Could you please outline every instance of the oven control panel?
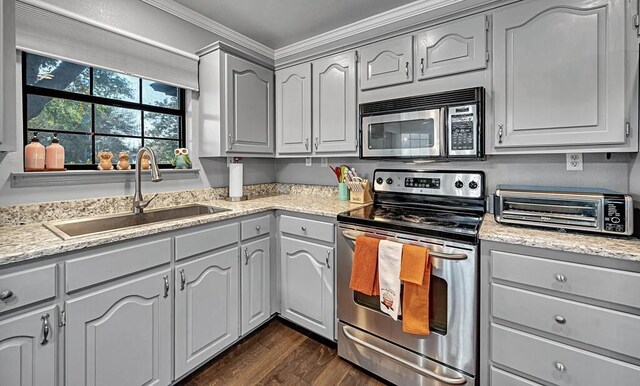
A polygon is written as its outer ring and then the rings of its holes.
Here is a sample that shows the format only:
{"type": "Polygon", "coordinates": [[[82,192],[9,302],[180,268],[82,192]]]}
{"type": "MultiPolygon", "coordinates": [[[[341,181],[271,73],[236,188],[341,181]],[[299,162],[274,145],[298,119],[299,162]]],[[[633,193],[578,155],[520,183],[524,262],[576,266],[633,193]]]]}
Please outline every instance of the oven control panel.
{"type": "Polygon", "coordinates": [[[433,172],[386,170],[376,170],[374,174],[374,192],[404,193],[441,196],[451,196],[473,198],[477,198],[484,197],[484,174],[479,172],[437,171],[433,172]]]}

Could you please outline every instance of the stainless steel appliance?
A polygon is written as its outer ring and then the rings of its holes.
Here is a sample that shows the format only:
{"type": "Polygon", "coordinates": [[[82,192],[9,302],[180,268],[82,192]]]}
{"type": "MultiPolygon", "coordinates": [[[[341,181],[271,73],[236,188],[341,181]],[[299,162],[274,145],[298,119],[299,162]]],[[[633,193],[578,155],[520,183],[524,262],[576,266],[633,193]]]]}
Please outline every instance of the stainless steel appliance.
{"type": "Polygon", "coordinates": [[[484,157],[483,135],[484,129],[484,88],[478,87],[434,94],[375,102],[360,105],[360,158],[367,158],[453,159],[480,159],[484,157]]]}
{"type": "Polygon", "coordinates": [[[477,355],[478,289],[478,233],[484,211],[484,173],[478,172],[381,170],[375,170],[374,175],[375,203],[363,208],[339,214],[337,274],[338,326],[338,355],[396,384],[427,385],[431,386],[475,384],[477,355]],[[423,245],[429,249],[432,263],[429,305],[430,336],[415,335],[402,332],[402,320],[395,321],[380,311],[380,299],[376,296],[368,296],[351,290],[349,286],[356,237],[362,234],[398,242],[423,245]]]}
{"type": "Polygon", "coordinates": [[[498,186],[495,194],[494,207],[496,222],[585,231],[621,235],[631,235],[633,231],[633,201],[631,196],[604,189],[564,188],[555,187],[509,186],[498,186]]]}

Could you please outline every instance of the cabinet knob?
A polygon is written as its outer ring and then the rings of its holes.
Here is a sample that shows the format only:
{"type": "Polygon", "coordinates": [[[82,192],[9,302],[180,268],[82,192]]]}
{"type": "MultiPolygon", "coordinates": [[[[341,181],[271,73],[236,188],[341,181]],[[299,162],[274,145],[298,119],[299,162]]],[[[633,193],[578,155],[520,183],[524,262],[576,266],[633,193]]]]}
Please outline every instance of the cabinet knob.
{"type": "Polygon", "coordinates": [[[565,283],[567,280],[566,276],[563,274],[559,273],[555,275],[555,277],[556,281],[561,283],[565,283]]]}
{"type": "Polygon", "coordinates": [[[504,127],[504,126],[501,122],[498,126],[498,143],[501,144],[503,143],[504,127]]]}
{"type": "Polygon", "coordinates": [[[405,74],[406,78],[409,78],[409,64],[408,60],[405,64],[405,74]]]}
{"type": "Polygon", "coordinates": [[[6,290],[1,292],[0,293],[0,300],[4,302],[6,302],[10,300],[14,295],[14,293],[10,290],[6,290]]]}
{"type": "Polygon", "coordinates": [[[258,231],[259,232],[261,228],[261,226],[259,225],[256,226],[256,231],[258,231]]]}
{"type": "Polygon", "coordinates": [[[42,324],[42,328],[43,338],[41,342],[40,343],[42,346],[47,345],[49,341],[50,326],[49,321],[49,315],[50,314],[46,313],[45,314],[41,316],[42,324]]]}
{"type": "Polygon", "coordinates": [[[307,230],[305,226],[301,226],[301,228],[302,232],[306,232],[307,230]]]}
{"type": "Polygon", "coordinates": [[[424,74],[424,58],[421,58],[420,63],[420,71],[423,76],[424,74]]]}
{"type": "Polygon", "coordinates": [[[245,264],[246,265],[248,265],[249,257],[248,248],[246,247],[244,247],[245,264]]]}
{"type": "Polygon", "coordinates": [[[308,150],[309,150],[309,138],[308,136],[305,140],[305,149],[308,150]]]}
{"type": "Polygon", "coordinates": [[[180,286],[180,290],[183,291],[185,287],[186,281],[185,272],[184,274],[184,269],[180,269],[180,279],[181,281],[180,286]]]}
{"type": "Polygon", "coordinates": [[[327,268],[327,269],[331,269],[330,263],[331,251],[327,251],[327,256],[325,260],[327,268]]]}
{"type": "Polygon", "coordinates": [[[560,324],[564,325],[566,323],[566,319],[562,316],[560,315],[556,315],[555,314],[554,319],[558,324],[560,324]]]}
{"type": "Polygon", "coordinates": [[[231,134],[228,135],[229,143],[229,149],[232,149],[233,143],[233,138],[231,134]]]}
{"type": "Polygon", "coordinates": [[[558,371],[563,373],[566,372],[566,366],[560,362],[556,362],[555,361],[554,366],[558,371]]]}
{"type": "Polygon", "coordinates": [[[319,142],[319,141],[318,137],[315,137],[314,146],[316,151],[318,150],[319,142]]]}
{"type": "Polygon", "coordinates": [[[170,288],[168,275],[164,275],[163,277],[164,285],[164,292],[163,297],[166,298],[168,297],[169,291],[170,288]]]}

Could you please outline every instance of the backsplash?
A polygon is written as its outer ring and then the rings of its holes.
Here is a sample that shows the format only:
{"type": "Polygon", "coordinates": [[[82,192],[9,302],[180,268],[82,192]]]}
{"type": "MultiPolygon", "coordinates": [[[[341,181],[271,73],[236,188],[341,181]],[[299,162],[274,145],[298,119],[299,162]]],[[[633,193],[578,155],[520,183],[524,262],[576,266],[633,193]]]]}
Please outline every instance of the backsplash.
{"type": "MultiPolygon", "coordinates": [[[[80,217],[132,212],[132,196],[127,196],[106,197],[91,199],[73,200],[57,202],[47,202],[0,207],[0,222],[3,226],[20,225],[80,217]]],[[[149,204],[148,209],[202,202],[208,202],[223,199],[228,196],[228,187],[157,193],[157,197],[149,204]]],[[[326,197],[337,196],[337,187],[308,185],[267,183],[265,184],[245,185],[244,192],[249,198],[277,194],[294,194],[320,196],[326,197]]],[[[145,198],[149,198],[152,194],[145,194],[145,198]]]]}

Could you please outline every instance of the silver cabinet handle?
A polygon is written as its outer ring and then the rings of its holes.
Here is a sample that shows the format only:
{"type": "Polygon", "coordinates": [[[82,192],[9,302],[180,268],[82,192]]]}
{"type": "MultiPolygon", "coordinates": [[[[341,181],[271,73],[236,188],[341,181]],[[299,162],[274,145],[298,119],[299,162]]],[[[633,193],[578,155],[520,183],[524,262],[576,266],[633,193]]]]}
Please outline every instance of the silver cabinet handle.
{"type": "Polygon", "coordinates": [[[185,272],[184,274],[184,269],[180,269],[180,279],[181,281],[180,286],[180,290],[183,291],[185,287],[186,281],[185,272]]]}
{"type": "Polygon", "coordinates": [[[331,251],[328,251],[327,254],[326,260],[325,260],[327,268],[327,269],[331,269],[330,262],[331,251]]]}
{"type": "Polygon", "coordinates": [[[301,228],[302,232],[306,232],[307,230],[305,226],[301,226],[301,228]]]}
{"type": "Polygon", "coordinates": [[[498,126],[498,143],[501,144],[503,143],[503,138],[504,132],[503,128],[504,126],[501,122],[498,126]]]}
{"type": "Polygon", "coordinates": [[[308,136],[305,140],[305,149],[308,150],[309,150],[309,138],[308,136]]]}
{"type": "Polygon", "coordinates": [[[164,275],[163,277],[164,283],[164,292],[163,297],[166,298],[168,297],[170,287],[169,286],[169,280],[168,275],[164,275]]]}
{"type": "Polygon", "coordinates": [[[50,314],[46,313],[45,314],[41,316],[42,324],[43,340],[39,343],[44,346],[48,344],[49,340],[50,327],[49,320],[49,315],[50,314]]]}
{"type": "Polygon", "coordinates": [[[229,143],[229,149],[232,149],[233,143],[233,138],[231,134],[228,135],[229,143]]]}
{"type": "Polygon", "coordinates": [[[315,139],[314,144],[316,152],[318,150],[319,142],[318,137],[315,137],[315,139]]]}
{"type": "Polygon", "coordinates": [[[561,283],[565,283],[567,280],[566,276],[563,274],[559,273],[555,275],[556,282],[557,281],[561,283]]]}
{"type": "Polygon", "coordinates": [[[420,70],[422,75],[424,75],[424,58],[421,58],[420,63],[420,70]]]}
{"type": "Polygon", "coordinates": [[[405,74],[406,78],[409,78],[409,62],[406,62],[405,65],[405,74]]]}
{"type": "Polygon", "coordinates": [[[10,290],[6,290],[1,292],[0,293],[0,300],[4,302],[6,302],[10,300],[14,295],[14,293],[10,290]]]}
{"type": "Polygon", "coordinates": [[[385,357],[393,360],[427,377],[435,379],[443,383],[453,385],[459,385],[466,384],[465,378],[457,372],[441,366],[440,371],[436,372],[419,366],[384,350],[351,334],[350,332],[351,328],[347,326],[343,326],[343,332],[346,337],[353,342],[371,350],[385,357]],[[455,374],[455,377],[448,376],[442,373],[450,373],[455,374]]]}
{"type": "Polygon", "coordinates": [[[259,225],[256,226],[256,231],[260,232],[261,226],[259,225]]]}
{"type": "Polygon", "coordinates": [[[562,316],[560,315],[556,315],[555,317],[554,315],[554,320],[559,324],[564,324],[566,323],[566,319],[562,316]]]}
{"type": "Polygon", "coordinates": [[[248,248],[246,247],[244,247],[245,264],[246,265],[248,265],[249,257],[248,248]]]}
{"type": "Polygon", "coordinates": [[[566,367],[563,363],[559,362],[554,362],[554,366],[558,371],[563,373],[566,372],[566,367]]]}

